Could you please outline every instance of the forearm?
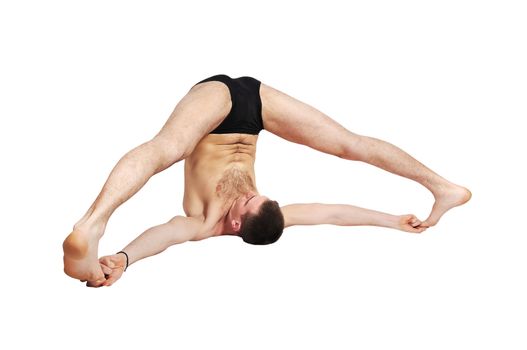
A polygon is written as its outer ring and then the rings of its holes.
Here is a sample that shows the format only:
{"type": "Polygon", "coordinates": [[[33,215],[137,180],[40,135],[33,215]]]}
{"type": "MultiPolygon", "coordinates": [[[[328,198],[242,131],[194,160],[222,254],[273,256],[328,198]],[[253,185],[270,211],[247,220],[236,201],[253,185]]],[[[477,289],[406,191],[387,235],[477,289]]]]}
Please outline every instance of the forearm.
{"type": "Polygon", "coordinates": [[[186,242],[192,238],[188,231],[182,229],[181,225],[178,225],[177,218],[174,219],[168,222],[151,228],[147,230],[127,245],[123,250],[128,254],[129,260],[128,264],[130,265],[144,258],[158,254],[162,252],[172,245],[186,242]]]}
{"type": "Polygon", "coordinates": [[[331,224],[343,226],[355,226],[366,225],[393,228],[397,228],[398,221],[399,217],[382,212],[349,205],[339,204],[332,204],[327,208],[325,208],[333,213],[330,217],[331,224]]]}

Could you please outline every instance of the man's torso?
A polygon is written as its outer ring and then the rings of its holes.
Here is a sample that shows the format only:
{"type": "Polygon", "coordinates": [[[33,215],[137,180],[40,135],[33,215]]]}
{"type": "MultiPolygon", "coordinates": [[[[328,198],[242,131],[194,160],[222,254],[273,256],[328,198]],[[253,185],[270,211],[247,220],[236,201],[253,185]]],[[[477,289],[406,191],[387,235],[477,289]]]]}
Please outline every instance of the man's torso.
{"type": "Polygon", "coordinates": [[[240,134],[209,134],[199,142],[190,156],[186,158],[184,167],[185,177],[183,208],[186,215],[203,221],[207,229],[205,229],[203,235],[212,235],[213,228],[228,210],[230,205],[237,195],[241,195],[246,190],[255,189],[255,180],[254,167],[257,139],[258,135],[240,134]]]}

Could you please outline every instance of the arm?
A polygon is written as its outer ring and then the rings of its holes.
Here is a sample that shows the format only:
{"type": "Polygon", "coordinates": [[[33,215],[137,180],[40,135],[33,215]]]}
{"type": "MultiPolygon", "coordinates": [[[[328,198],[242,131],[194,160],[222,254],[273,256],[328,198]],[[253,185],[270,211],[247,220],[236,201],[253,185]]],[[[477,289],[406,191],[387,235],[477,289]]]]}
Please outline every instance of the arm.
{"type": "Polygon", "coordinates": [[[420,233],[424,231],[425,227],[419,227],[421,221],[411,214],[398,216],[354,206],[350,205],[336,204],[323,204],[314,203],[310,204],[294,204],[285,206],[281,208],[285,221],[285,227],[296,225],[308,225],[329,224],[343,226],[352,226],[367,225],[384,227],[402,230],[407,232],[420,233]]]}
{"type": "MultiPolygon", "coordinates": [[[[172,245],[182,243],[193,239],[198,236],[203,226],[203,222],[194,218],[177,216],[166,223],[148,229],[126,246],[122,251],[126,252],[129,258],[128,265],[129,266],[138,261],[147,257],[160,253],[172,245]]],[[[100,258],[99,261],[104,272],[108,276],[103,285],[108,287],[120,278],[126,266],[126,256],[123,254],[115,254],[100,258]]]]}

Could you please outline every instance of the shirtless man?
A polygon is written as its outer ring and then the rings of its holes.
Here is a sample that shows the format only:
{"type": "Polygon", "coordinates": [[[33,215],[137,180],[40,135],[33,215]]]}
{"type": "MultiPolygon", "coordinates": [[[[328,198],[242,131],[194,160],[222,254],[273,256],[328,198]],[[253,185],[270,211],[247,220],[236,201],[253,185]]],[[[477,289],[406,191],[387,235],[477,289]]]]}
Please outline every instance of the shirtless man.
{"type": "Polygon", "coordinates": [[[296,225],[330,224],[347,226],[358,225],[375,225],[419,233],[436,224],[445,212],[468,201],[472,195],[469,190],[446,180],[392,144],[373,138],[352,133],[317,109],[251,77],[231,78],[225,75],[216,75],[195,84],[176,106],[166,123],[155,137],[124,155],[111,172],[100,193],[86,213],[75,225],[63,244],[65,273],[94,287],[113,284],[127,266],[143,258],[159,253],[174,244],[223,235],[237,235],[249,244],[268,244],[277,241],[285,227],[296,225]],[[413,215],[396,216],[348,205],[308,204],[292,204],[280,208],[277,202],[259,194],[255,181],[254,167],[257,138],[262,128],[286,140],[305,145],[322,152],[345,159],[365,162],[418,182],[431,191],[436,200],[428,218],[422,222],[413,215]],[[185,158],[185,188],[183,206],[186,216],[176,216],[165,223],[147,230],[117,254],[98,259],[98,243],[113,212],[140,189],[150,177],[185,158]]]}

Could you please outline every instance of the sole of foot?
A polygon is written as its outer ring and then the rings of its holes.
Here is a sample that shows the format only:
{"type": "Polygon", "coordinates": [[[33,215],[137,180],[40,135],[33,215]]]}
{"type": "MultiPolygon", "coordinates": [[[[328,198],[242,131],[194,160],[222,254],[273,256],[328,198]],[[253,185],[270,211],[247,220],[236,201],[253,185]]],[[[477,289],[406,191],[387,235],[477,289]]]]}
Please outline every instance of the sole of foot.
{"type": "Polygon", "coordinates": [[[74,229],[68,236],[63,243],[64,259],[64,272],[69,276],[76,279],[87,281],[96,281],[105,277],[98,263],[98,239],[95,239],[82,230],[74,229]]]}

